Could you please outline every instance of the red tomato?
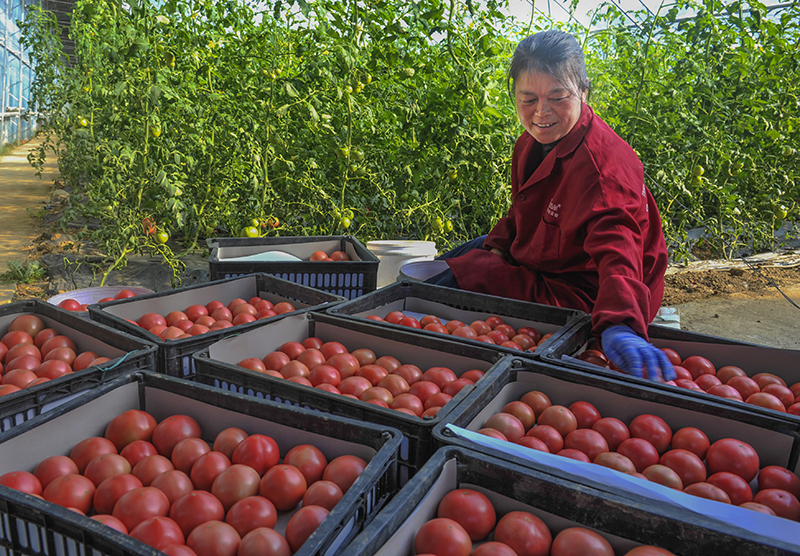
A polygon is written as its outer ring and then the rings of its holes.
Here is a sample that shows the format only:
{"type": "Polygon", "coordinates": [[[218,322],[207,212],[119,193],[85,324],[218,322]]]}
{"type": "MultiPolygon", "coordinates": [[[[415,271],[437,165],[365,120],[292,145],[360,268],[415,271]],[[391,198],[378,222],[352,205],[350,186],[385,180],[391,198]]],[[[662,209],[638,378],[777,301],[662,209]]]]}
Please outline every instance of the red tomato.
{"type": "Polygon", "coordinates": [[[327,465],[323,474],[323,480],[328,480],[335,483],[346,493],[348,490],[367,466],[367,462],[363,459],[357,456],[351,455],[343,455],[334,459],[327,465]]]}
{"type": "Polygon", "coordinates": [[[421,329],[422,327],[418,320],[412,317],[407,316],[402,319],[397,323],[398,325],[417,329],[421,329]]]}
{"type": "Polygon", "coordinates": [[[100,455],[112,453],[116,454],[117,450],[113,443],[109,440],[103,437],[91,437],[81,441],[73,447],[69,456],[76,464],[80,473],[83,473],[86,467],[91,460],[100,455]]]}
{"type": "MultiPolygon", "coordinates": [[[[744,401],[740,393],[736,389],[731,386],[723,384],[712,386],[706,390],[708,394],[739,401],[744,401]]],[[[709,375],[702,375],[705,376],[711,376],[709,375]]]]}
{"type": "Polygon", "coordinates": [[[726,384],[735,388],[741,394],[743,399],[745,400],[750,396],[760,391],[760,387],[752,378],[745,376],[737,376],[730,378],[726,384]]]}
{"type": "Polygon", "coordinates": [[[632,438],[643,438],[652,444],[661,455],[669,448],[672,437],[672,431],[668,424],[661,418],[655,415],[643,414],[634,418],[629,425],[629,430],[632,438]]]}
{"type": "Polygon", "coordinates": [[[372,387],[372,383],[367,378],[360,376],[352,376],[345,379],[340,383],[338,388],[342,394],[351,395],[359,399],[361,394],[366,390],[372,387]]]}
{"type": "MultiPolygon", "coordinates": [[[[476,431],[477,433],[485,435],[494,438],[508,442],[508,439],[501,432],[491,428],[481,428],[476,431]]],[[[423,416],[425,415],[423,412],[423,416]]]]}
{"type": "Polygon", "coordinates": [[[289,450],[284,457],[283,463],[289,465],[293,466],[300,470],[306,480],[306,484],[310,485],[322,479],[323,474],[328,462],[326,457],[319,449],[312,445],[306,444],[295,446],[295,447],[289,450]]]}
{"type": "Polygon", "coordinates": [[[320,506],[332,512],[334,506],[342,499],[343,493],[340,487],[335,483],[331,481],[320,480],[310,484],[304,495],[302,501],[302,506],[308,506],[313,505],[320,506]]]}
{"type": "Polygon", "coordinates": [[[551,405],[539,414],[537,420],[537,424],[552,426],[564,437],[571,432],[577,429],[577,420],[569,409],[560,405],[551,405]]]}
{"type": "Polygon", "coordinates": [[[307,377],[310,373],[310,371],[306,365],[296,360],[291,361],[281,368],[280,373],[284,378],[302,377],[303,378],[307,377]]]}
{"type": "Polygon", "coordinates": [[[186,540],[186,545],[193,550],[199,556],[236,556],[241,541],[241,537],[232,526],[222,521],[217,520],[206,522],[192,530],[186,540]]]}
{"type": "Polygon", "coordinates": [[[393,324],[398,324],[405,316],[404,312],[398,311],[390,311],[383,319],[387,322],[393,324]]]}
{"type": "Polygon", "coordinates": [[[436,393],[428,397],[425,401],[423,405],[426,410],[435,407],[442,407],[446,405],[453,397],[449,395],[441,392],[440,393],[436,393]]]}
{"type": "Polygon", "coordinates": [[[183,544],[185,539],[180,527],[171,518],[160,516],[155,516],[141,522],[130,532],[130,536],[158,550],[162,549],[175,544],[183,544]]]}
{"type": "Polygon", "coordinates": [[[705,391],[708,391],[711,387],[720,385],[722,384],[721,380],[714,375],[708,374],[698,376],[696,380],[695,378],[695,383],[699,386],[705,391]]]}
{"type": "Polygon", "coordinates": [[[266,498],[259,496],[251,496],[238,501],[230,508],[225,518],[226,523],[231,524],[242,537],[251,531],[260,527],[275,528],[277,521],[277,511],[273,504],[266,498]]]}
{"type": "Polygon", "coordinates": [[[200,438],[192,437],[194,438],[185,438],[177,443],[174,447],[171,454],[171,460],[175,469],[179,470],[187,474],[191,473],[192,465],[203,455],[211,450],[207,442],[200,438]]]}
{"type": "Polygon", "coordinates": [[[209,312],[207,308],[202,305],[196,304],[188,307],[184,310],[184,313],[192,322],[196,322],[200,318],[204,316],[208,316],[209,312]]]}
{"type": "Polygon", "coordinates": [[[440,500],[437,511],[437,517],[452,519],[464,528],[472,541],[478,541],[487,538],[496,525],[496,513],[490,500],[483,494],[471,489],[457,489],[449,492],[440,500]]]}
{"type": "Polygon", "coordinates": [[[278,511],[287,511],[297,506],[302,500],[307,488],[307,484],[305,478],[299,469],[291,465],[280,464],[271,468],[266,472],[261,480],[258,493],[272,502],[278,511]]]}
{"type": "Polygon", "coordinates": [[[471,556],[517,556],[516,552],[507,545],[506,544],[493,541],[484,543],[476,547],[471,556]]]}
{"type": "Polygon", "coordinates": [[[526,433],[526,435],[540,440],[546,445],[550,453],[556,454],[562,450],[564,446],[564,440],[561,434],[553,427],[546,425],[537,425],[526,433]]]}
{"type": "Polygon", "coordinates": [[[421,416],[424,411],[424,405],[418,397],[412,394],[404,393],[394,398],[390,406],[391,409],[400,410],[404,409],[409,411],[414,415],[418,417],[421,416]]]}
{"type": "Polygon", "coordinates": [[[320,350],[313,348],[309,348],[298,354],[295,360],[304,364],[309,370],[314,368],[317,366],[325,363],[327,359],[320,350]]]}
{"type": "Polygon", "coordinates": [[[175,521],[181,528],[184,535],[188,537],[192,530],[201,524],[209,521],[222,520],[224,517],[224,509],[221,502],[210,492],[197,490],[193,490],[179,498],[173,503],[169,510],[169,517],[175,521]]]}
{"type": "Polygon", "coordinates": [[[552,540],[552,535],[544,522],[533,514],[522,511],[512,511],[503,516],[499,521],[494,531],[494,540],[509,545],[520,556],[549,556],[552,540]]]}
{"type": "Polygon", "coordinates": [[[286,539],[278,532],[270,528],[264,527],[260,527],[248,533],[242,539],[238,549],[237,556],[290,556],[291,552],[290,547],[286,539]]]}
{"type": "Polygon", "coordinates": [[[601,419],[601,416],[599,412],[591,403],[583,401],[576,401],[567,408],[575,415],[577,421],[577,425],[579,429],[585,428],[589,429],[593,427],[594,423],[601,419]]]}
{"type": "Polygon", "coordinates": [[[217,475],[213,482],[211,489],[211,493],[219,499],[223,507],[226,512],[237,502],[245,498],[256,495],[259,491],[259,484],[261,479],[257,472],[251,467],[241,464],[233,464],[217,475]]]}
{"type": "Polygon", "coordinates": [[[266,355],[262,360],[267,370],[274,370],[279,371],[284,366],[290,362],[290,357],[282,351],[273,351],[266,355]]]}
{"type": "Polygon", "coordinates": [[[132,291],[128,289],[123,289],[113,296],[115,300],[125,299],[136,296],[136,294],[132,291]]]}
{"type": "Polygon", "coordinates": [[[645,469],[651,465],[659,463],[659,456],[658,452],[650,442],[644,439],[638,438],[631,438],[622,442],[618,447],[617,452],[627,457],[632,461],[636,468],[637,472],[641,473],[645,469]]]}
{"type": "Polygon", "coordinates": [[[773,510],[777,516],[795,521],[800,521],[800,503],[796,497],[787,491],[780,489],[766,489],[758,492],[753,499],[754,502],[767,506],[773,510]]]}
{"type": "Polygon", "coordinates": [[[17,369],[7,372],[3,378],[3,384],[17,386],[21,389],[23,389],[38,378],[36,374],[33,371],[25,369],[17,369]]]}
{"type": "Polygon", "coordinates": [[[66,336],[60,335],[47,340],[41,347],[41,355],[46,360],[48,355],[52,350],[63,347],[70,348],[73,352],[77,352],[77,348],[73,340],[66,336]]]}
{"type": "Polygon", "coordinates": [[[33,337],[25,331],[19,330],[7,332],[0,341],[10,350],[12,348],[17,344],[24,343],[35,345],[33,337]]]}
{"type": "Polygon", "coordinates": [[[185,473],[179,470],[171,470],[163,473],[154,478],[150,485],[151,486],[160,490],[166,495],[171,504],[185,494],[194,490],[194,486],[189,476],[185,473]]]}
{"type": "Polygon", "coordinates": [[[409,393],[419,398],[423,405],[429,397],[440,392],[440,388],[432,382],[424,380],[421,380],[411,385],[409,389],[409,393]]]}
{"type": "Polygon", "coordinates": [[[682,362],[682,366],[688,370],[691,374],[693,379],[697,379],[702,374],[716,374],[716,370],[712,362],[701,356],[690,356],[682,362]]]}
{"type": "Polygon", "coordinates": [[[210,491],[216,477],[231,465],[231,460],[221,452],[211,451],[197,459],[190,472],[190,477],[196,489],[201,490],[210,491]]]}
{"type": "Polygon", "coordinates": [[[706,482],[698,482],[693,484],[689,485],[684,488],[685,493],[700,497],[724,503],[730,504],[730,499],[723,489],[717,487],[706,482]]]}
{"type": "Polygon", "coordinates": [[[661,548],[649,545],[641,545],[627,552],[626,552],[624,556],[676,556],[671,552],[661,548]]]}
{"type": "Polygon", "coordinates": [[[39,378],[46,378],[52,380],[60,377],[73,371],[66,362],[59,360],[51,360],[42,363],[35,372],[39,378]]]}
{"type": "Polygon", "coordinates": [[[531,407],[520,401],[512,401],[505,405],[502,410],[503,413],[508,413],[516,417],[522,424],[526,432],[530,430],[535,425],[535,414],[531,407]]]}
{"type": "Polygon", "coordinates": [[[42,319],[35,315],[31,314],[26,314],[15,317],[9,325],[8,330],[9,332],[18,331],[23,331],[29,334],[33,338],[35,339],[36,335],[42,330],[46,328],[42,319]]]}
{"type": "Polygon", "coordinates": [[[91,366],[92,362],[96,360],[99,356],[95,352],[89,351],[85,351],[77,355],[77,356],[73,362],[73,371],[78,372],[87,368],[91,366]]]}
{"type": "Polygon", "coordinates": [[[579,527],[572,527],[563,530],[553,539],[550,556],[570,556],[581,555],[604,556],[614,556],[614,550],[606,539],[593,531],[579,527]]]}
{"type": "Polygon", "coordinates": [[[767,506],[754,502],[746,502],[739,507],[745,508],[762,513],[769,515],[775,516],[777,515],[773,509],[767,506]]]}
{"type": "Polygon", "coordinates": [[[683,481],[676,471],[665,465],[659,464],[648,466],[642,473],[646,478],[652,482],[677,490],[683,490],[683,481]]]}
{"type": "Polygon", "coordinates": [[[706,463],[710,472],[715,473],[726,471],[739,475],[748,483],[755,477],[759,469],[759,457],[756,451],[747,443],[731,438],[725,438],[717,441],[710,446],[706,455],[706,463]]]}
{"type": "Polygon", "coordinates": [[[144,486],[124,493],[116,502],[112,514],[123,522],[130,532],[137,525],[146,519],[158,516],[167,516],[170,509],[169,500],[163,492],[153,487],[144,486]]]}
{"type": "Polygon", "coordinates": [[[462,379],[470,380],[474,383],[477,383],[482,377],[485,373],[482,371],[477,369],[473,369],[465,372],[459,377],[462,379]]]}
{"type": "Polygon", "coordinates": [[[71,474],[79,474],[78,468],[74,461],[67,456],[59,455],[51,456],[41,461],[34,470],[34,474],[40,482],[43,489],[53,480],[60,477],[71,474]]]}
{"type": "Polygon", "coordinates": [[[771,394],[778,398],[783,405],[787,408],[795,403],[795,396],[789,388],[780,384],[774,383],[767,384],[762,388],[762,392],[771,394]]]}
{"type": "Polygon", "coordinates": [[[15,358],[6,365],[5,372],[7,375],[10,371],[17,370],[27,370],[35,373],[41,364],[40,359],[34,356],[28,355],[15,358]]]}
{"type": "Polygon", "coordinates": [[[600,433],[605,439],[608,445],[610,451],[616,451],[620,444],[624,441],[630,438],[630,433],[628,428],[621,420],[611,417],[606,417],[598,420],[592,425],[592,429],[600,433]]]}
{"type": "Polygon", "coordinates": [[[360,366],[376,363],[377,358],[376,354],[371,350],[364,348],[353,350],[352,354],[356,359],[359,363],[359,367],[360,366]]]}
{"type": "Polygon", "coordinates": [[[546,408],[552,405],[548,396],[542,392],[538,391],[529,391],[522,396],[520,400],[530,406],[534,411],[538,420],[538,418],[546,408]]]}
{"type": "Polygon", "coordinates": [[[451,334],[452,334],[455,329],[465,326],[465,325],[466,324],[461,321],[454,319],[449,321],[444,325],[451,334]]]}
{"type": "Polygon", "coordinates": [[[115,530],[126,535],[128,534],[128,530],[120,520],[110,515],[106,514],[97,514],[89,517],[94,520],[115,530]]]}
{"type": "Polygon", "coordinates": [[[745,482],[742,478],[734,474],[726,472],[719,472],[712,475],[705,481],[725,491],[730,499],[732,504],[737,506],[753,500],[753,494],[749,484],[745,482]]]}
{"type": "Polygon", "coordinates": [[[492,331],[493,328],[486,322],[482,320],[474,320],[469,326],[475,331],[477,335],[485,335],[492,331]]]}
{"type": "Polygon", "coordinates": [[[701,460],[705,459],[706,454],[710,444],[708,437],[699,429],[692,427],[685,427],[674,433],[672,440],[672,449],[683,449],[695,453],[701,460]]]}
{"type": "Polygon", "coordinates": [[[439,556],[469,556],[472,552],[472,543],[466,530],[456,521],[446,518],[434,518],[422,525],[415,536],[414,547],[416,554],[430,553],[439,556]]]}
{"type": "Polygon", "coordinates": [[[423,330],[443,334],[449,335],[449,332],[445,326],[439,323],[430,323],[422,326],[423,330]]]}
{"type": "Polygon", "coordinates": [[[549,453],[549,449],[545,443],[539,439],[531,436],[526,435],[518,440],[516,444],[527,447],[532,449],[549,453]]]}
{"type": "Polygon", "coordinates": [[[118,454],[103,454],[93,459],[86,467],[83,474],[92,481],[97,486],[106,479],[118,475],[127,474],[131,473],[131,465],[124,457],[118,454]]]}
{"type": "Polygon", "coordinates": [[[723,384],[725,384],[732,378],[736,376],[747,376],[744,370],[736,366],[726,365],[717,370],[716,376],[720,379],[723,384]]]}
{"type": "Polygon", "coordinates": [[[679,449],[674,449],[667,452],[661,456],[659,463],[673,469],[679,475],[684,486],[684,488],[694,483],[706,481],[707,475],[706,467],[701,459],[695,454],[687,450],[679,449]]]}
{"type": "Polygon", "coordinates": [[[42,360],[42,355],[39,349],[35,345],[28,343],[22,343],[14,346],[7,351],[4,359],[7,364],[19,357],[27,355],[34,357],[41,362],[42,360]]]}
{"type": "Polygon", "coordinates": [[[322,352],[326,359],[329,359],[335,355],[341,353],[348,353],[347,349],[344,345],[339,342],[335,341],[327,341],[318,349],[322,352]]]}
{"type": "Polygon", "coordinates": [[[156,326],[168,326],[167,321],[163,316],[157,313],[147,313],[138,318],[137,324],[142,328],[149,330],[156,326]]]}
{"type": "Polygon", "coordinates": [[[144,411],[132,409],[124,412],[111,420],[106,428],[104,436],[114,444],[116,448],[120,451],[131,442],[138,440],[150,441],[154,430],[157,424],[156,420],[148,413],[144,411]]]}
{"type": "Polygon", "coordinates": [[[682,361],[680,355],[674,350],[670,348],[660,348],[667,356],[670,361],[673,365],[680,365],[682,361]]]}
{"type": "Polygon", "coordinates": [[[261,477],[269,469],[277,464],[280,460],[280,454],[278,445],[271,437],[259,434],[254,434],[241,441],[235,448],[231,458],[231,463],[239,463],[251,466],[261,477]]]}
{"type": "Polygon", "coordinates": [[[97,512],[103,514],[111,514],[116,503],[123,494],[143,486],[140,480],[131,474],[124,474],[109,478],[102,482],[97,488],[94,495],[93,500],[94,507],[97,512]]]}
{"type": "Polygon", "coordinates": [[[751,395],[745,399],[745,403],[746,403],[785,413],[786,409],[783,403],[775,395],[765,392],[758,392],[751,395]]]}
{"type": "Polygon", "coordinates": [[[22,389],[17,386],[13,385],[0,385],[0,397],[18,392],[22,389]]]}
{"type": "Polygon", "coordinates": [[[174,470],[174,464],[167,458],[158,454],[156,455],[148,456],[139,461],[133,468],[131,473],[139,479],[140,479],[144,486],[149,486],[152,481],[159,475],[165,472],[174,470]]]}
{"type": "Polygon", "coordinates": [[[337,369],[327,364],[321,364],[313,368],[307,377],[313,386],[318,386],[322,384],[326,384],[336,387],[341,383],[341,375],[337,369]]]}
{"type": "Polygon", "coordinates": [[[161,455],[169,458],[175,445],[184,438],[201,437],[201,429],[196,420],[189,416],[185,415],[174,415],[164,419],[154,428],[151,441],[161,455]]]}
{"type": "Polygon", "coordinates": [[[461,337],[469,339],[474,339],[478,336],[474,329],[468,326],[462,326],[457,328],[451,332],[451,336],[461,337]]]}
{"type": "Polygon", "coordinates": [[[497,413],[488,418],[483,427],[495,429],[500,432],[511,442],[516,442],[526,434],[525,428],[521,421],[513,415],[509,413],[497,413]]]}
{"type": "Polygon", "coordinates": [[[800,478],[794,473],[785,468],[778,466],[773,465],[762,468],[758,475],[758,490],[775,489],[780,489],[788,491],[796,497],[800,498],[800,478]]]}
{"type": "Polygon", "coordinates": [[[242,360],[237,363],[237,366],[256,372],[265,372],[267,369],[265,365],[261,359],[254,357],[250,357],[242,360]]]}
{"type": "Polygon", "coordinates": [[[594,461],[599,454],[605,452],[609,451],[607,442],[603,436],[598,432],[591,429],[578,429],[569,433],[564,440],[564,445],[566,449],[576,449],[586,454],[590,461],[594,461]]]}
{"type": "Polygon", "coordinates": [[[771,384],[778,384],[786,386],[785,381],[780,377],[771,373],[765,373],[763,372],[755,374],[752,378],[759,384],[759,386],[763,389],[766,385],[771,384]]]}
{"type": "Polygon", "coordinates": [[[370,382],[371,386],[375,386],[385,377],[390,373],[383,367],[376,364],[362,365],[357,372],[356,376],[365,378],[370,382]]]}
{"type": "Polygon", "coordinates": [[[0,485],[2,485],[28,494],[41,495],[43,490],[42,484],[34,474],[26,471],[16,471],[3,474],[0,478],[0,485]]]}
{"type": "Polygon", "coordinates": [[[130,443],[119,453],[128,460],[132,467],[134,466],[146,456],[159,454],[150,441],[139,440],[130,443]]]}
{"type": "Polygon", "coordinates": [[[361,365],[358,359],[353,354],[345,353],[334,355],[334,356],[327,360],[327,364],[336,369],[339,373],[340,379],[344,379],[356,375],[357,372],[361,365]]]}
{"type": "Polygon", "coordinates": [[[303,507],[293,514],[286,526],[286,531],[285,536],[293,553],[298,551],[308,538],[327,516],[329,512],[324,508],[312,505],[303,507]]]}
{"type": "Polygon", "coordinates": [[[565,448],[556,454],[557,455],[578,461],[581,461],[587,463],[591,463],[591,461],[587,455],[583,452],[579,450],[572,448],[565,448]]]}

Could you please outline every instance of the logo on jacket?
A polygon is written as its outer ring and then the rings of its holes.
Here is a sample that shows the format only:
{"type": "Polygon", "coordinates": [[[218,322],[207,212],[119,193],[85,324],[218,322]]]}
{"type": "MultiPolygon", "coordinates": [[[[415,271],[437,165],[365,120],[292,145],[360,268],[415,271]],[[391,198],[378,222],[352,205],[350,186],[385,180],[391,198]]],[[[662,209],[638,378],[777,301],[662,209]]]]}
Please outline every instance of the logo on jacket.
{"type": "Polygon", "coordinates": [[[558,210],[559,211],[562,205],[560,204],[556,204],[551,200],[547,209],[547,214],[553,217],[554,218],[558,218],[559,216],[558,210]]]}

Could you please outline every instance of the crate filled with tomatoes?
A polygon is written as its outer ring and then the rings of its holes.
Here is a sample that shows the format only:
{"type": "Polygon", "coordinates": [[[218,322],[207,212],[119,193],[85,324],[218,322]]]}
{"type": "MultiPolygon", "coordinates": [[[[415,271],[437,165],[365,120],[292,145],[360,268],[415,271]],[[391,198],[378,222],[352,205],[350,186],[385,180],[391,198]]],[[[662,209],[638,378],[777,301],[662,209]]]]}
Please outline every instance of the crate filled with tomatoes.
{"type": "Polygon", "coordinates": [[[124,373],[140,369],[155,369],[156,346],[149,342],[112,328],[80,317],[76,314],[39,300],[29,300],[0,306],[0,430],[5,431],[61,404],[78,394],[124,373]]]}
{"type": "Polygon", "coordinates": [[[358,298],[331,307],[326,311],[331,315],[365,321],[370,320],[392,328],[441,337],[445,336],[458,341],[487,344],[504,353],[533,357],[533,352],[555,342],[572,327],[580,323],[586,315],[583,311],[556,307],[464,291],[413,281],[399,281],[393,284],[358,298]]]}
{"type": "MultiPolygon", "coordinates": [[[[800,419],[800,352],[751,344],[729,339],[683,331],[652,324],[648,330],[650,342],[665,351],[675,367],[677,378],[665,386],[670,389],[679,389],[691,395],[753,410],[770,414],[781,413],[793,419],[800,419]]],[[[589,318],[537,353],[539,360],[588,372],[600,373],[644,384],[652,383],[652,381],[626,376],[616,371],[603,352],[602,347],[592,336],[589,318]]]]}
{"type": "Polygon", "coordinates": [[[433,429],[437,445],[456,445],[486,452],[524,466],[533,467],[597,488],[607,488],[633,499],[663,500],[682,508],[693,508],[701,504],[710,517],[746,525],[755,513],[769,513],[776,528],[800,531],[800,482],[798,478],[800,443],[797,423],[784,417],[768,415],[697,398],[538,362],[509,358],[495,381],[475,387],[451,415],[449,421],[433,429]]]}
{"type": "Polygon", "coordinates": [[[398,430],[259,400],[150,372],[128,373],[0,436],[0,549],[5,553],[41,554],[54,553],[153,554],[153,548],[172,555],[193,554],[197,556],[285,554],[306,555],[337,554],[376,514],[397,490],[397,454],[402,436],[398,430]]]}
{"type": "Polygon", "coordinates": [[[209,257],[209,269],[210,279],[215,280],[259,272],[277,276],[290,281],[352,299],[375,290],[377,286],[379,259],[353,236],[288,236],[283,237],[231,238],[208,238],[207,243],[211,253],[209,257]]]}
{"type": "Polygon", "coordinates": [[[291,316],[214,344],[194,355],[198,382],[364,421],[397,428],[405,435],[400,455],[401,481],[413,474],[433,452],[432,428],[438,423],[444,421],[470,390],[483,382],[492,380],[495,367],[503,356],[488,346],[464,344],[434,337],[425,337],[371,323],[338,318],[322,313],[308,312],[297,316],[291,316]]]}
{"type": "Polygon", "coordinates": [[[699,554],[784,555],[800,553],[800,547],[795,543],[771,539],[750,528],[745,529],[708,518],[699,511],[682,511],[662,502],[630,500],[608,490],[586,487],[536,469],[531,469],[478,452],[451,446],[438,450],[415,477],[410,480],[367,528],[342,552],[342,556],[407,556],[426,554],[445,554],[455,556],[692,556],[699,554]]]}
{"type": "Polygon", "coordinates": [[[313,309],[321,309],[330,304],[341,302],[342,297],[265,274],[254,274],[231,279],[220,280],[163,292],[143,295],[133,298],[91,305],[89,311],[91,319],[147,340],[158,346],[156,370],[171,376],[189,378],[195,374],[191,354],[214,342],[275,320],[286,314],[313,309]]]}

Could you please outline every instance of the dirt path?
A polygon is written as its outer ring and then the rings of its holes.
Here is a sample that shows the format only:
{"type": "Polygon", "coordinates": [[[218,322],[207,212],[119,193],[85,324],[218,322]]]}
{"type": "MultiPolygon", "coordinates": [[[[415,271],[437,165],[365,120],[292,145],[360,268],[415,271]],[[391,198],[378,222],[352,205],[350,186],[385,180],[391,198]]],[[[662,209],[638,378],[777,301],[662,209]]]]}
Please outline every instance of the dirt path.
{"type": "MultiPolygon", "coordinates": [[[[41,234],[41,222],[35,216],[40,207],[50,199],[54,180],[59,176],[55,156],[49,157],[41,178],[37,177],[26,157],[31,149],[39,144],[39,140],[35,139],[30,142],[17,148],[11,153],[0,158],[0,273],[6,272],[8,261],[22,262],[26,261],[26,253],[31,250],[35,238],[41,234]]],[[[0,284],[0,304],[12,301],[15,291],[15,284],[0,284]]]]}

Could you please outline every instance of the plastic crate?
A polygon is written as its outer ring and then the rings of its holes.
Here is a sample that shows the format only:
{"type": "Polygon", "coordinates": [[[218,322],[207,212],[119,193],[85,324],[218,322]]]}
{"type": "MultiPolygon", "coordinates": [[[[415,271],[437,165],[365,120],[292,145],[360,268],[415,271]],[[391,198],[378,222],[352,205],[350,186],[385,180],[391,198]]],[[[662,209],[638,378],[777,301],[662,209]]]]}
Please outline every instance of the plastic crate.
{"type": "Polygon", "coordinates": [[[291,301],[298,310],[320,309],[326,305],[343,301],[342,297],[318,290],[265,274],[254,274],[231,279],[221,280],[164,292],[150,294],[89,306],[90,319],[143,338],[158,346],[156,370],[170,376],[190,378],[195,372],[191,355],[219,340],[282,318],[282,315],[219,330],[214,330],[195,337],[176,340],[165,340],[127,320],[137,321],[142,315],[152,312],[165,315],[174,310],[182,311],[192,304],[206,304],[213,300],[219,300],[226,304],[236,298],[248,299],[257,295],[274,303],[281,301],[291,301]]]}
{"type": "MultiPolygon", "coordinates": [[[[383,317],[393,311],[400,311],[417,318],[430,314],[436,315],[445,321],[456,319],[468,324],[476,320],[483,320],[494,315],[499,316],[508,324],[517,329],[523,326],[532,326],[544,334],[553,333],[537,350],[555,342],[572,327],[582,322],[586,314],[582,311],[562,308],[465,291],[412,281],[400,281],[354,300],[347,301],[326,310],[327,314],[370,322],[366,317],[373,314],[383,317]]],[[[488,345],[479,341],[377,321],[381,325],[418,334],[430,335],[439,338],[446,338],[475,345],[488,345]]],[[[505,354],[523,357],[534,357],[533,353],[520,351],[500,346],[492,347],[505,354]]]]}
{"type": "Polygon", "coordinates": [[[207,242],[211,252],[209,259],[209,278],[214,280],[259,272],[275,275],[287,280],[332,293],[351,300],[376,289],[379,259],[358,240],[351,236],[311,236],[304,237],[222,238],[209,238],[207,242]],[[282,251],[300,257],[303,261],[237,261],[225,260],[271,251],[282,251]],[[317,251],[330,253],[337,250],[344,251],[350,256],[351,261],[331,262],[308,261],[309,256],[317,251]]]}
{"type": "Polygon", "coordinates": [[[111,358],[108,362],[60,377],[39,385],[28,387],[17,392],[0,397],[0,431],[6,431],[69,400],[76,395],[124,373],[140,369],[155,369],[156,345],[94,322],[40,300],[28,300],[0,306],[0,336],[5,334],[10,323],[17,317],[24,314],[34,314],[42,319],[46,326],[72,338],[81,351],[90,350],[101,356],[111,358]]]}
{"type": "MultiPolygon", "coordinates": [[[[0,436],[0,474],[16,470],[33,470],[39,461],[54,454],[66,454],[82,439],[103,434],[107,423],[114,417],[129,409],[145,409],[159,421],[171,415],[182,414],[195,418],[201,426],[206,440],[212,441],[218,432],[233,425],[251,434],[262,433],[272,437],[278,443],[282,455],[297,444],[314,443],[329,459],[345,454],[357,455],[368,461],[368,466],[296,555],[334,555],[369,522],[397,489],[397,452],[401,437],[398,430],[262,401],[150,372],[124,375],[53,411],[0,436]]],[[[68,510],[0,485],[0,553],[31,556],[63,554],[119,554],[154,555],[157,551],[129,537],[68,510]]],[[[282,534],[291,512],[280,512],[276,529],[282,534]]]]}
{"type": "Polygon", "coordinates": [[[471,386],[464,388],[433,418],[423,419],[364,402],[252,371],[237,366],[238,362],[247,357],[262,357],[289,341],[300,341],[312,335],[326,341],[339,341],[351,351],[358,348],[372,349],[377,355],[394,355],[401,363],[418,365],[424,370],[433,366],[447,366],[459,376],[470,369],[479,369],[486,373],[475,385],[493,380],[495,364],[503,357],[496,351],[482,346],[466,345],[437,338],[423,337],[377,325],[342,319],[319,313],[306,313],[282,320],[217,343],[195,354],[196,380],[201,383],[252,395],[399,429],[405,436],[399,457],[402,482],[418,470],[433,452],[432,430],[436,424],[447,420],[449,414],[465,397],[471,386]]]}
{"type": "MultiPolygon", "coordinates": [[[[437,447],[452,445],[483,452],[525,467],[533,468],[598,489],[610,489],[631,500],[655,499],[684,508],[701,507],[699,498],[629,476],[598,465],[574,461],[567,458],[522,447],[512,443],[487,437],[477,432],[491,415],[500,411],[508,402],[520,399],[524,393],[536,390],[546,393],[553,404],[567,406],[576,401],[586,401],[595,406],[603,417],[614,417],[628,424],[636,415],[649,414],[662,417],[674,432],[684,427],[696,427],[703,431],[711,442],[724,438],[735,438],[751,445],[759,455],[761,466],[780,465],[796,473],[800,472],[800,428],[793,420],[769,416],[669,391],[639,386],[626,382],[527,360],[508,358],[492,382],[478,385],[450,415],[449,422],[437,425],[433,432],[437,447]]],[[[731,514],[731,505],[715,503],[709,506],[704,503],[702,513],[718,520],[737,520],[745,525],[755,512],[739,508],[731,514]]],[[[800,534],[800,524],[774,517],[778,529],[797,526],[800,534]]]]}
{"type": "MultiPolygon", "coordinates": [[[[448,446],[437,451],[423,468],[393,499],[366,529],[342,552],[341,556],[413,556],[414,537],[422,524],[436,516],[438,504],[445,494],[459,488],[468,488],[484,493],[495,506],[498,520],[508,511],[526,511],[534,514],[547,524],[553,536],[569,527],[589,528],[605,537],[619,556],[641,544],[652,544],[671,551],[680,556],[707,554],[747,556],[800,554],[800,546],[761,535],[760,530],[733,526],[707,518],[697,510],[676,508],[666,504],[626,499],[613,492],[589,488],[534,470],[469,450],[448,446]]],[[[758,513],[753,519],[759,524],[769,517],[758,513]]],[[[740,510],[754,515],[751,510],[740,510]]],[[[793,528],[799,524],[789,523],[793,528]]]]}
{"type": "MultiPolygon", "coordinates": [[[[771,373],[782,378],[789,385],[800,382],[800,351],[767,347],[709,335],[694,333],[652,324],[648,330],[650,342],[658,348],[672,348],[684,359],[692,355],[700,355],[710,360],[718,369],[726,365],[734,365],[740,367],[750,376],[760,373],[771,373]]],[[[535,358],[548,363],[646,385],[659,387],[727,405],[773,416],[783,416],[800,422],[800,416],[790,414],[708,394],[702,391],[692,390],[632,377],[581,360],[576,357],[588,347],[592,340],[591,321],[587,318],[540,351],[535,352],[535,358]]]]}

